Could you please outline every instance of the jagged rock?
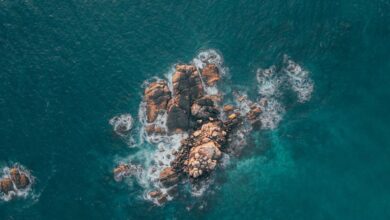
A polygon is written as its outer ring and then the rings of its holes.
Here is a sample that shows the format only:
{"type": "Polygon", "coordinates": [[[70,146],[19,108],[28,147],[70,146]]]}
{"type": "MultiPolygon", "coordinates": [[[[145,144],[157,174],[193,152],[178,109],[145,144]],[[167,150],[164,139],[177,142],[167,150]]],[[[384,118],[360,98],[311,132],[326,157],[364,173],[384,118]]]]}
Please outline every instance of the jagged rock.
{"type": "Polygon", "coordinates": [[[12,180],[10,178],[6,177],[2,179],[0,179],[0,192],[5,193],[3,194],[8,194],[9,192],[14,190],[12,180]]]}
{"type": "Polygon", "coordinates": [[[28,177],[24,172],[19,172],[21,171],[17,168],[12,168],[10,171],[10,175],[11,179],[15,185],[18,189],[23,189],[27,187],[30,183],[30,179],[28,177]]]}
{"type": "Polygon", "coordinates": [[[169,187],[174,185],[178,183],[179,179],[177,173],[170,167],[168,167],[164,169],[160,172],[159,179],[162,185],[166,187],[169,187]]]}
{"type": "Polygon", "coordinates": [[[191,125],[191,119],[190,115],[191,111],[191,107],[195,100],[200,99],[203,95],[203,88],[201,80],[195,66],[191,65],[176,65],[176,71],[172,77],[173,89],[173,93],[174,97],[169,103],[167,125],[169,131],[173,131],[177,129],[187,130],[191,125]]]}
{"type": "Polygon", "coordinates": [[[202,73],[202,75],[206,80],[207,85],[212,86],[214,86],[220,79],[219,71],[217,66],[214,64],[208,64],[203,68],[202,73]]]}
{"type": "Polygon", "coordinates": [[[169,100],[171,99],[171,92],[169,89],[167,82],[164,80],[158,80],[160,81],[150,83],[148,87],[145,90],[145,97],[144,97],[146,104],[146,110],[147,122],[150,123],[154,122],[161,111],[163,111],[167,110],[169,100]]]}

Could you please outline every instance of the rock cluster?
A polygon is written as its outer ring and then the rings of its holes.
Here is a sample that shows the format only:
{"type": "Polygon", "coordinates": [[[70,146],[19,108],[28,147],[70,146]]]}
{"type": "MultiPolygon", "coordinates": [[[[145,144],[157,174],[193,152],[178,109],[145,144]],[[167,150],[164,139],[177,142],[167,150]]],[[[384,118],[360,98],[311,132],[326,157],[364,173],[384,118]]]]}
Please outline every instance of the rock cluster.
{"type": "Polygon", "coordinates": [[[5,193],[3,194],[8,194],[11,192],[15,192],[16,190],[25,189],[31,184],[31,180],[28,175],[17,167],[14,167],[10,169],[9,174],[4,177],[0,180],[0,192],[5,193]]]}
{"type": "MultiPolygon", "coordinates": [[[[261,110],[259,107],[254,105],[246,115],[241,116],[236,107],[232,105],[226,105],[222,108],[220,108],[221,95],[209,95],[205,94],[204,86],[214,86],[221,78],[218,66],[208,63],[202,69],[198,69],[193,65],[176,65],[172,80],[172,84],[173,92],[169,91],[168,83],[162,80],[149,84],[145,91],[146,114],[148,123],[145,127],[145,130],[148,135],[155,134],[168,134],[176,132],[185,131],[189,133],[188,138],[182,140],[179,149],[173,153],[174,158],[169,167],[164,168],[159,175],[159,181],[162,187],[167,189],[167,193],[160,190],[152,191],[148,193],[149,197],[161,203],[165,202],[168,197],[168,191],[177,188],[176,185],[184,178],[189,178],[193,182],[208,176],[213,171],[218,167],[218,163],[223,154],[225,146],[229,139],[229,134],[245,119],[254,124],[258,123],[261,110]],[[167,113],[166,128],[162,128],[160,124],[153,123],[161,112],[167,113]],[[222,111],[225,113],[226,117],[221,116],[222,111]]],[[[118,170],[119,173],[125,172],[121,169],[128,169],[125,167],[118,170]]]]}

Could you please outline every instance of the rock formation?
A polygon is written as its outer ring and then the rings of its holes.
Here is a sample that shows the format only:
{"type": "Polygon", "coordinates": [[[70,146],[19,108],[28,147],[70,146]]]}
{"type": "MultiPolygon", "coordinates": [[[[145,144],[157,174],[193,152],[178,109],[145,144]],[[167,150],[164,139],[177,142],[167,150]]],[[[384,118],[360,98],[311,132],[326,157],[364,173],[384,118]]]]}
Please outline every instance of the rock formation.
{"type": "Polygon", "coordinates": [[[150,83],[150,84],[145,90],[145,94],[144,98],[146,103],[146,112],[147,122],[150,123],[154,122],[156,120],[159,113],[167,110],[169,100],[171,99],[171,92],[169,89],[167,82],[163,80],[158,80],[160,81],[150,83]]]}
{"type": "Polygon", "coordinates": [[[8,177],[4,177],[6,178],[0,179],[0,192],[5,193],[3,194],[8,194],[10,192],[14,190],[12,180],[8,177]]]}
{"type": "MultiPolygon", "coordinates": [[[[220,79],[220,72],[217,65],[208,63],[202,69],[198,69],[193,65],[176,65],[172,80],[173,92],[169,91],[168,82],[161,80],[149,84],[145,91],[146,115],[148,124],[145,125],[145,130],[147,135],[159,134],[161,135],[170,134],[183,131],[189,133],[188,137],[182,140],[179,149],[172,154],[174,157],[169,166],[164,168],[159,174],[159,183],[165,190],[157,189],[148,193],[148,197],[161,204],[175,194],[168,193],[177,191],[177,186],[182,180],[189,179],[193,183],[206,177],[216,170],[224,152],[230,152],[226,147],[230,139],[229,136],[245,119],[253,125],[260,123],[259,116],[261,113],[261,108],[257,105],[252,105],[249,112],[242,117],[237,108],[232,105],[226,105],[222,108],[220,107],[221,95],[209,95],[205,94],[204,86],[214,86],[220,79]],[[162,123],[153,123],[161,112],[167,113],[166,124],[167,131],[162,123]]],[[[121,166],[114,170],[115,175],[123,176],[130,169],[126,166],[121,166]]]]}
{"type": "Polygon", "coordinates": [[[191,107],[194,102],[195,101],[203,96],[203,90],[202,81],[198,72],[195,66],[191,65],[176,65],[176,71],[173,75],[172,81],[173,87],[173,97],[170,101],[168,111],[167,126],[170,131],[174,131],[177,129],[183,130],[187,130],[191,127],[193,122],[190,117],[191,111],[191,107]]]}
{"type": "Polygon", "coordinates": [[[16,192],[18,190],[22,190],[27,188],[31,185],[32,181],[26,172],[22,170],[18,167],[12,167],[9,171],[9,173],[4,176],[0,179],[0,192],[7,195],[12,192],[16,192]]]}
{"type": "Polygon", "coordinates": [[[23,189],[27,187],[30,183],[30,181],[28,177],[25,173],[21,172],[20,171],[18,168],[12,168],[10,171],[11,180],[12,180],[15,185],[18,189],[23,189]]]}

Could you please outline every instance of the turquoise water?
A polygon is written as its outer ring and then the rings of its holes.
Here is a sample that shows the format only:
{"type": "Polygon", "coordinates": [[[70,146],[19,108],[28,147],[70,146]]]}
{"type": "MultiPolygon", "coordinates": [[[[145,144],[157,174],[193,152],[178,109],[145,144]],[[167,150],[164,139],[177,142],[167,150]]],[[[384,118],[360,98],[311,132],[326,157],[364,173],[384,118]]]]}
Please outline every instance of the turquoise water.
{"type": "Polygon", "coordinates": [[[30,196],[0,203],[0,219],[217,219],[390,219],[390,141],[389,134],[390,88],[390,2],[385,0],[303,1],[158,1],[64,1],[32,0],[20,1],[2,0],[0,4],[0,118],[0,165],[3,167],[16,162],[28,168],[36,179],[30,196]],[[257,69],[280,63],[285,53],[309,70],[315,85],[311,100],[301,105],[289,105],[279,127],[274,130],[252,133],[252,140],[245,154],[223,173],[223,177],[214,194],[202,199],[203,209],[196,207],[188,210],[188,201],[175,200],[160,208],[142,198],[142,188],[136,184],[116,183],[111,172],[118,159],[136,153],[140,149],[132,148],[114,135],[108,120],[117,114],[129,113],[136,117],[143,91],[141,87],[144,81],[156,75],[162,77],[175,62],[188,62],[201,50],[213,48],[221,53],[234,85],[243,88],[254,88],[257,69]]]}

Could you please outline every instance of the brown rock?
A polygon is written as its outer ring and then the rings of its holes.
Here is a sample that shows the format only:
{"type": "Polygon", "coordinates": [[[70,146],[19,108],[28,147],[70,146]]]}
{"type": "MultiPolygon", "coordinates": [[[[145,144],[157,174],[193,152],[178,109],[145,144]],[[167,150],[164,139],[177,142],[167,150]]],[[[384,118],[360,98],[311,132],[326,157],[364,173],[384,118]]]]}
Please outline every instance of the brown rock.
{"type": "Polygon", "coordinates": [[[156,198],[161,196],[162,194],[163,193],[159,190],[155,190],[157,191],[153,191],[149,192],[149,196],[152,198],[156,198]]]}
{"type": "Polygon", "coordinates": [[[168,187],[172,186],[178,183],[178,176],[174,170],[170,167],[166,167],[168,168],[163,169],[160,174],[159,179],[163,186],[168,187]]]}
{"type": "Polygon", "coordinates": [[[18,189],[23,189],[27,187],[30,183],[30,180],[24,172],[19,172],[21,171],[17,168],[12,168],[10,171],[10,175],[11,179],[15,185],[18,189]]]}
{"type": "Polygon", "coordinates": [[[206,80],[207,85],[212,86],[214,86],[220,79],[219,71],[217,66],[214,64],[208,64],[203,68],[202,73],[202,75],[206,80]]]}
{"type": "Polygon", "coordinates": [[[188,162],[188,174],[193,178],[197,178],[201,176],[207,172],[209,172],[215,168],[217,163],[217,161],[221,156],[222,155],[221,151],[220,151],[217,143],[213,141],[209,142],[193,148],[191,149],[189,158],[187,164],[188,162]]]}
{"type": "Polygon", "coordinates": [[[147,122],[151,123],[155,121],[160,111],[164,111],[167,110],[169,100],[171,99],[171,93],[168,86],[167,82],[163,80],[159,80],[161,81],[154,82],[149,84],[149,85],[145,90],[145,97],[144,97],[146,104],[146,110],[147,122]]]}
{"type": "Polygon", "coordinates": [[[5,193],[3,194],[7,194],[11,191],[13,191],[13,184],[11,179],[7,177],[0,180],[0,192],[5,193]]]}

